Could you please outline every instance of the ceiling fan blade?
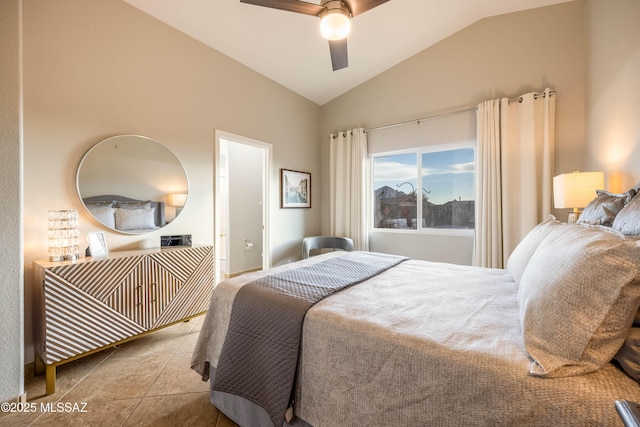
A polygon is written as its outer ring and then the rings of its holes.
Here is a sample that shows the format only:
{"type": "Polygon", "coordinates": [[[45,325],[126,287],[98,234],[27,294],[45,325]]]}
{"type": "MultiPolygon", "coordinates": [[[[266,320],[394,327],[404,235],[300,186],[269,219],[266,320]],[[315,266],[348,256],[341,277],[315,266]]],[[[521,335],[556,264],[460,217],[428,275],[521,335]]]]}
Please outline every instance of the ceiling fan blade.
{"type": "Polygon", "coordinates": [[[365,12],[386,2],[390,0],[343,0],[343,1],[351,11],[352,17],[354,17],[365,12]]]}
{"type": "Polygon", "coordinates": [[[240,0],[240,2],[254,5],[267,7],[277,9],[314,16],[319,16],[321,12],[325,10],[325,7],[316,4],[295,0],[240,0]]]}
{"type": "Polygon", "coordinates": [[[348,67],[347,40],[346,38],[334,41],[330,40],[329,43],[333,71],[335,71],[348,67]]]}

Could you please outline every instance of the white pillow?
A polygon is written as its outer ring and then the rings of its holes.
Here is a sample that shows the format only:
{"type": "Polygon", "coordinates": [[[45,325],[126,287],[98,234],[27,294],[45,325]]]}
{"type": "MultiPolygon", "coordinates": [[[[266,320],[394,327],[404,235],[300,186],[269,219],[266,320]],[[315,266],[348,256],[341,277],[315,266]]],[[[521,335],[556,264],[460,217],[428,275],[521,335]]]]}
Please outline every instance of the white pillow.
{"type": "Polygon", "coordinates": [[[104,225],[112,229],[115,228],[115,218],[114,214],[116,210],[115,208],[111,207],[111,205],[101,205],[103,206],[95,205],[86,205],[91,214],[100,222],[104,225]]]}
{"type": "Polygon", "coordinates": [[[558,226],[564,225],[556,219],[553,215],[549,215],[548,219],[542,222],[532,229],[520,242],[513,251],[507,262],[507,269],[514,279],[519,286],[522,276],[531,258],[538,247],[545,237],[558,226]]]}
{"type": "Polygon", "coordinates": [[[119,230],[135,230],[156,228],[154,216],[155,216],[155,209],[126,209],[118,208],[115,213],[115,228],[119,230]]]}
{"type": "Polygon", "coordinates": [[[607,227],[571,224],[553,229],[541,243],[528,264],[521,279],[519,290],[520,316],[525,346],[533,361],[529,374],[548,377],[559,377],[583,374],[597,370],[611,360],[621,346],[628,332],[640,304],[640,241],[625,236],[607,227]]]}

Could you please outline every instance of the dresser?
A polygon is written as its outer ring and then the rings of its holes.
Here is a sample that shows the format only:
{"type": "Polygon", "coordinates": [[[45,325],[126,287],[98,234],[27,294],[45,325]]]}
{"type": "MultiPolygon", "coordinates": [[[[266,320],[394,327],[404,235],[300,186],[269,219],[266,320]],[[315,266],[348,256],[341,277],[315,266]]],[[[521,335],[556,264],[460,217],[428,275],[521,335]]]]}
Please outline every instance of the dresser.
{"type": "Polygon", "coordinates": [[[162,249],[113,252],[102,258],[82,258],[78,261],[58,262],[34,261],[35,290],[37,305],[34,309],[34,331],[37,373],[46,373],[46,395],[55,393],[56,367],[68,362],[202,314],[207,310],[214,285],[214,259],[212,246],[196,246],[162,249]]]}

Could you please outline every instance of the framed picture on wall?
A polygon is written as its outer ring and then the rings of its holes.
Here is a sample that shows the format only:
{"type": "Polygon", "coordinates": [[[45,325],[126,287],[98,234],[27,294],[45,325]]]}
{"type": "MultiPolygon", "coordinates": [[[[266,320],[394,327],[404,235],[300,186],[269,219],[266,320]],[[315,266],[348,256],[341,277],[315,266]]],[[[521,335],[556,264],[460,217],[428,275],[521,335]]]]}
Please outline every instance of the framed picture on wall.
{"type": "Polygon", "coordinates": [[[281,203],[281,208],[311,208],[311,174],[309,173],[285,169],[281,169],[280,195],[281,203]]]}
{"type": "Polygon", "coordinates": [[[108,255],[108,250],[104,234],[103,232],[92,232],[88,234],[89,251],[91,257],[103,257],[108,255]]]}

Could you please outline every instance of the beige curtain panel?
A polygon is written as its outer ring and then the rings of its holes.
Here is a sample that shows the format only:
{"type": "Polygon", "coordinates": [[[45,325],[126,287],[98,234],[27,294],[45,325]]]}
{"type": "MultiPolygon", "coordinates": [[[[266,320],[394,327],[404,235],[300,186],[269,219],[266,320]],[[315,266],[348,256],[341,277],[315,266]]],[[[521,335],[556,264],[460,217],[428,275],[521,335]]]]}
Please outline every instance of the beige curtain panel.
{"type": "Polygon", "coordinates": [[[364,128],[357,128],[352,130],[338,133],[330,136],[330,196],[331,234],[335,236],[350,237],[354,242],[354,250],[368,250],[368,234],[366,217],[367,197],[367,185],[366,165],[368,160],[367,137],[364,128]]]}
{"type": "Polygon", "coordinates": [[[555,105],[555,92],[548,88],[542,93],[527,93],[516,99],[489,100],[479,104],[477,112],[477,167],[476,204],[476,235],[474,247],[474,265],[486,267],[503,268],[510,254],[527,232],[544,219],[551,213],[554,151],[555,105]]]}

